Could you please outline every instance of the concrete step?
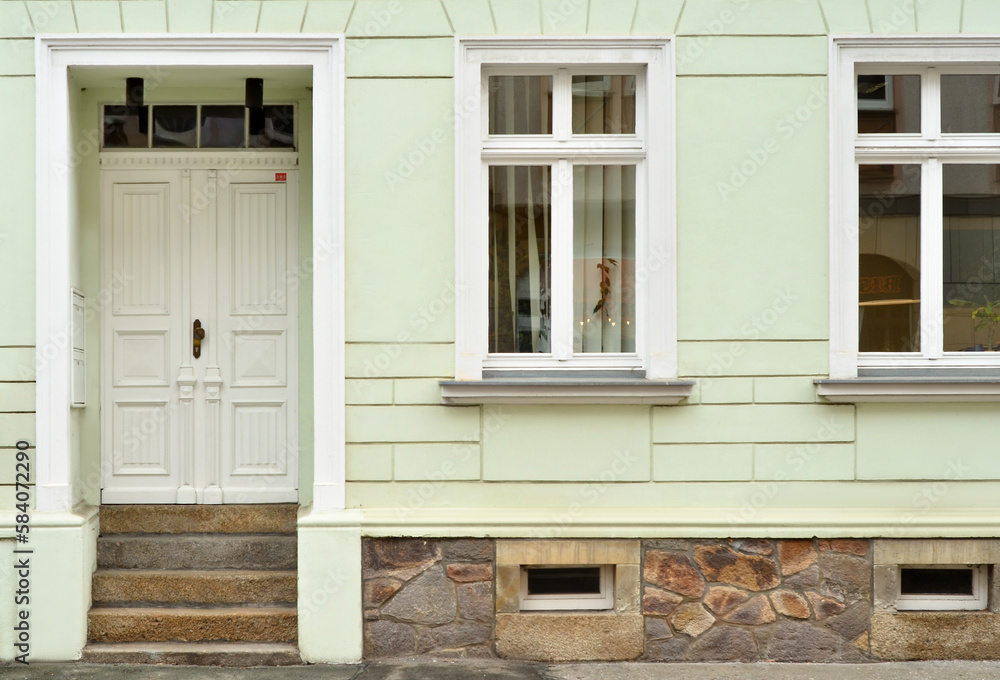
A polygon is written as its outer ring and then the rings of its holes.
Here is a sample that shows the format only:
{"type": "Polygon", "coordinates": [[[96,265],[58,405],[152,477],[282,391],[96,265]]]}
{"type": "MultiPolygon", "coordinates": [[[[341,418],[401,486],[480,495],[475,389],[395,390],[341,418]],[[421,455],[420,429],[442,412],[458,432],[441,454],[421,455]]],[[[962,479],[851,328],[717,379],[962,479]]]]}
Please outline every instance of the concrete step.
{"type": "Polygon", "coordinates": [[[120,534],[98,537],[97,554],[98,568],[117,569],[228,569],[251,570],[295,570],[297,562],[297,540],[295,535],[265,534],[194,534],[164,535],[120,534]]]}
{"type": "Polygon", "coordinates": [[[202,665],[237,667],[266,666],[282,666],[302,664],[298,649],[295,644],[269,643],[234,643],[212,642],[206,643],[178,642],[154,643],[139,642],[135,643],[90,643],[83,649],[81,661],[85,663],[112,664],[147,664],[202,665]]]}
{"type": "Polygon", "coordinates": [[[295,603],[297,598],[297,576],[295,571],[205,570],[98,569],[93,575],[92,592],[93,605],[132,603],[186,603],[209,604],[232,603],[295,603]]]}
{"type": "Polygon", "coordinates": [[[196,533],[295,533],[298,507],[294,504],[254,504],[250,505],[103,505],[100,509],[100,529],[102,535],[129,533],[171,534],[196,533]]]}
{"type": "Polygon", "coordinates": [[[202,641],[279,642],[289,643],[297,641],[297,615],[295,607],[235,607],[213,608],[93,607],[88,614],[88,640],[92,642],[139,642],[202,641]]]}

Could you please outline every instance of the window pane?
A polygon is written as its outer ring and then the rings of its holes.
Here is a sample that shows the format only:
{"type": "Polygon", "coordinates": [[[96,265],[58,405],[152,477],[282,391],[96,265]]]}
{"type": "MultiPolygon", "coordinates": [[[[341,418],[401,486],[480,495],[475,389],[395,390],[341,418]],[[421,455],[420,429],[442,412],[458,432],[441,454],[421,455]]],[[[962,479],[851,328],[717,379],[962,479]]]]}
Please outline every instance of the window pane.
{"type": "Polygon", "coordinates": [[[572,76],[572,134],[635,134],[635,75],[604,76],[572,76]]]}
{"type": "Polygon", "coordinates": [[[914,75],[893,76],[875,75],[858,75],[857,80],[858,106],[858,130],[860,134],[921,133],[920,83],[920,76],[914,75]]]}
{"type": "Polygon", "coordinates": [[[153,136],[153,147],[159,147],[195,148],[197,144],[197,118],[195,106],[167,105],[153,106],[153,119],[154,123],[153,136]]]}
{"type": "Polygon", "coordinates": [[[941,75],[941,124],[943,133],[991,133],[1000,132],[998,117],[1000,110],[1000,94],[997,89],[1000,84],[1000,76],[992,74],[981,75],[941,75]]]}
{"type": "Polygon", "coordinates": [[[489,76],[489,134],[552,134],[552,76],[489,76]]]}
{"type": "Polygon", "coordinates": [[[264,132],[259,135],[251,135],[250,140],[250,146],[254,148],[294,148],[294,106],[289,105],[264,106],[265,122],[264,132]]]}
{"type": "Polygon", "coordinates": [[[944,351],[996,351],[1000,345],[1000,235],[1000,197],[997,183],[1000,178],[1000,165],[944,165],[944,231],[943,235],[944,313],[944,351]]]}
{"type": "Polygon", "coordinates": [[[859,196],[859,352],[916,352],[920,350],[920,186],[921,167],[917,165],[894,165],[890,166],[862,166],[859,196]],[[865,179],[865,170],[870,167],[889,168],[889,179],[865,179]]]}
{"type": "Polygon", "coordinates": [[[943,568],[903,568],[899,570],[900,576],[900,595],[922,594],[947,595],[965,595],[970,597],[974,595],[974,570],[966,568],[947,569],[943,568]]]}
{"type": "Polygon", "coordinates": [[[614,352],[635,352],[635,187],[636,169],[634,165],[576,165],[574,169],[573,189],[574,193],[574,273],[574,353],[614,352]]]}
{"type": "Polygon", "coordinates": [[[527,586],[529,595],[572,595],[601,594],[601,567],[570,567],[568,568],[537,568],[527,569],[527,586]]]}
{"type": "Polygon", "coordinates": [[[550,233],[550,166],[493,166],[489,170],[489,353],[550,353],[550,233]]]}
{"type": "Polygon", "coordinates": [[[148,118],[148,107],[142,107],[130,112],[125,106],[104,106],[104,127],[103,148],[148,148],[148,131],[139,116],[148,118]]]}
{"type": "Polygon", "coordinates": [[[245,107],[241,105],[213,106],[205,106],[201,110],[201,148],[243,148],[245,136],[245,107]]]}

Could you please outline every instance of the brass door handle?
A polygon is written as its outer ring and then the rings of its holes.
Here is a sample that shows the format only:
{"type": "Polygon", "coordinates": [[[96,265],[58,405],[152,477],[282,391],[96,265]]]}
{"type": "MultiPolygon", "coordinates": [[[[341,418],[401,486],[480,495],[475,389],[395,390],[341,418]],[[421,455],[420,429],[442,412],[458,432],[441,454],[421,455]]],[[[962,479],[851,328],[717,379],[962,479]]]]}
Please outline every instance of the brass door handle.
{"type": "Polygon", "coordinates": [[[196,359],[200,357],[201,351],[201,342],[205,337],[206,332],[204,328],[202,328],[200,320],[196,319],[193,323],[193,355],[196,359]]]}

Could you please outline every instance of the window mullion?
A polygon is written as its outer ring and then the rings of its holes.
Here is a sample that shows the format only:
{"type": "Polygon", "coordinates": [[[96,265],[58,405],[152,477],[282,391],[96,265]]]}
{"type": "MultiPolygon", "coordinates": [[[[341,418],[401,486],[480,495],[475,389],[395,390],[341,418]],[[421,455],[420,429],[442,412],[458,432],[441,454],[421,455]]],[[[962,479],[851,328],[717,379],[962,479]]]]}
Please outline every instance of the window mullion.
{"type": "Polygon", "coordinates": [[[553,80],[553,135],[556,140],[563,141],[569,140],[571,136],[572,82],[568,69],[562,68],[557,71],[553,80]]]}
{"type": "Polygon", "coordinates": [[[925,140],[939,140],[941,136],[941,73],[933,67],[927,69],[924,77],[926,81],[921,89],[921,105],[922,135],[925,140]]]}
{"type": "Polygon", "coordinates": [[[921,214],[920,218],[921,244],[921,280],[920,284],[921,354],[927,358],[938,359],[943,355],[943,174],[941,162],[936,158],[930,158],[926,163],[921,174],[921,214]]]}
{"type": "Polygon", "coordinates": [[[572,302],[573,280],[573,180],[572,166],[567,159],[561,159],[553,166],[552,189],[552,256],[551,298],[552,352],[553,358],[562,361],[570,359],[573,354],[573,317],[572,302]]]}

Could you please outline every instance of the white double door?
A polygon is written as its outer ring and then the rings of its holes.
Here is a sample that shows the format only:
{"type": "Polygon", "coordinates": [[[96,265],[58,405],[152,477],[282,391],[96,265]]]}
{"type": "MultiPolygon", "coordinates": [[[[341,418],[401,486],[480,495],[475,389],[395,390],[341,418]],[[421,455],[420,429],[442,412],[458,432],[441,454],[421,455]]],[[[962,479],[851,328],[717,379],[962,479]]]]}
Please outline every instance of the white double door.
{"type": "Polygon", "coordinates": [[[102,170],[102,285],[100,303],[102,310],[102,503],[248,503],[297,501],[298,435],[297,394],[297,190],[295,169],[262,169],[229,165],[215,169],[209,167],[102,170]],[[198,325],[205,333],[196,350],[198,325]]]}

